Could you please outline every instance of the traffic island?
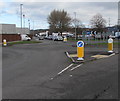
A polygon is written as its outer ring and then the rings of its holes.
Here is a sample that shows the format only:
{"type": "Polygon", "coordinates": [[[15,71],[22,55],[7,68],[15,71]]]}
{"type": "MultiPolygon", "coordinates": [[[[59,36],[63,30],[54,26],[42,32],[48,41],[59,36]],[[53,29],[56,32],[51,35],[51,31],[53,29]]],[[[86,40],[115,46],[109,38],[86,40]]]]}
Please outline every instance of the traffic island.
{"type": "Polygon", "coordinates": [[[78,64],[84,63],[89,61],[93,61],[99,59],[106,58],[112,56],[119,53],[116,52],[110,53],[109,52],[99,51],[101,52],[97,51],[91,51],[93,52],[87,51],[85,53],[84,60],[76,60],[78,59],[77,55],[77,51],[68,51],[66,52],[65,52],[67,56],[67,57],[71,59],[73,63],[80,63],[78,64]]]}

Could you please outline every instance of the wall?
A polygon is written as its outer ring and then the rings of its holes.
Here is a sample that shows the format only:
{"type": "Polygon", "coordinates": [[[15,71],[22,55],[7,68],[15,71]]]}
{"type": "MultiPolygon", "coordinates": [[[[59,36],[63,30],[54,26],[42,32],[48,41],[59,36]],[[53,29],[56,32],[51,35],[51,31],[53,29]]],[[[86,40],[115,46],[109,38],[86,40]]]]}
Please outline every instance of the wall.
{"type": "Polygon", "coordinates": [[[0,34],[0,39],[2,42],[4,38],[5,40],[6,38],[7,42],[13,41],[17,41],[21,40],[21,39],[20,35],[16,34],[0,34]]]}
{"type": "Polygon", "coordinates": [[[22,28],[22,29],[18,27],[16,27],[16,33],[19,34],[17,33],[22,34],[30,34],[30,32],[28,28],[22,28]]]}
{"type": "Polygon", "coordinates": [[[16,25],[14,24],[0,24],[0,34],[16,34],[16,25]]]}

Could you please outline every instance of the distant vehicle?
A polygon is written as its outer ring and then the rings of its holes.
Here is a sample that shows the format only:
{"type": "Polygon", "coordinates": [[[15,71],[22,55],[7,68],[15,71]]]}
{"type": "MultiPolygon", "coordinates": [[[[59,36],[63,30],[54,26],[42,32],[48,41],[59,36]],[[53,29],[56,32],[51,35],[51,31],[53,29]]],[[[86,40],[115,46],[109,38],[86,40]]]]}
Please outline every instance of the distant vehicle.
{"type": "Polygon", "coordinates": [[[67,37],[74,37],[74,34],[70,33],[69,34],[68,32],[67,37]]]}
{"type": "Polygon", "coordinates": [[[35,39],[39,40],[43,40],[44,39],[44,35],[36,34],[35,35],[35,39]]]}
{"type": "Polygon", "coordinates": [[[52,33],[52,36],[58,36],[60,34],[58,33],[52,33]]]}
{"type": "Polygon", "coordinates": [[[103,37],[99,34],[98,34],[96,35],[95,36],[96,39],[101,39],[103,37]]]}
{"type": "Polygon", "coordinates": [[[51,36],[50,34],[47,38],[47,39],[52,40],[53,38],[52,34],[51,36]]]}
{"type": "Polygon", "coordinates": [[[39,40],[44,40],[44,36],[39,36],[39,40]]]}
{"type": "Polygon", "coordinates": [[[56,41],[63,41],[63,37],[61,36],[53,36],[53,40],[56,41]]]}
{"type": "Polygon", "coordinates": [[[29,36],[25,34],[21,34],[21,40],[25,41],[23,40],[30,41],[31,39],[29,36]]]}
{"type": "Polygon", "coordinates": [[[43,40],[44,38],[44,36],[40,35],[37,36],[39,40],[43,40]]]}
{"type": "Polygon", "coordinates": [[[112,35],[110,35],[109,38],[115,39],[116,37],[112,35]]]}
{"type": "Polygon", "coordinates": [[[85,38],[87,38],[91,36],[87,34],[86,36],[85,34],[85,38]]]}
{"type": "Polygon", "coordinates": [[[120,39],[120,32],[115,32],[115,37],[120,39]]]}

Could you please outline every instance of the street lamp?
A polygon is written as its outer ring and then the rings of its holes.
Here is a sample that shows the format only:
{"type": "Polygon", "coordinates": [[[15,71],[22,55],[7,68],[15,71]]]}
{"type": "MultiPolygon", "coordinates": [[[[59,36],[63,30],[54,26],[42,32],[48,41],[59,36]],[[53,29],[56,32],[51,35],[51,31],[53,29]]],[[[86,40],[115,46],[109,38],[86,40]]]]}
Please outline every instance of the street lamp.
{"type": "Polygon", "coordinates": [[[120,30],[120,0],[118,3],[118,17],[117,28],[118,33],[120,30]]]}
{"type": "Polygon", "coordinates": [[[25,32],[25,14],[23,14],[24,26],[24,34],[25,32]]]}
{"type": "Polygon", "coordinates": [[[74,12],[75,16],[75,41],[77,36],[76,35],[76,12],[74,12]]]}
{"type": "Polygon", "coordinates": [[[23,14],[24,26],[25,29],[25,14],[23,14]]]}
{"type": "Polygon", "coordinates": [[[29,35],[30,33],[30,20],[28,19],[29,31],[29,35]]]}
{"type": "Polygon", "coordinates": [[[20,12],[21,18],[21,32],[22,30],[22,8],[23,4],[20,4],[20,10],[21,14],[20,12]]]}

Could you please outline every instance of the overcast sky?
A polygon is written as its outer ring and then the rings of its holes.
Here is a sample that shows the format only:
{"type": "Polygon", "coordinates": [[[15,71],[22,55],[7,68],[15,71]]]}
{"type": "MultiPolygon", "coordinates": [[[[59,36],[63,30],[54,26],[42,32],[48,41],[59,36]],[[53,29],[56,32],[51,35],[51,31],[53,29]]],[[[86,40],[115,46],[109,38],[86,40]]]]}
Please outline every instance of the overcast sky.
{"type": "Polygon", "coordinates": [[[83,24],[87,25],[85,26],[90,26],[89,24],[90,20],[95,14],[100,13],[106,20],[108,26],[109,19],[110,17],[110,23],[111,25],[115,25],[117,24],[118,16],[118,1],[120,0],[92,0],[88,2],[88,0],[84,0],[84,3],[83,0],[74,0],[74,2],[67,0],[61,1],[63,0],[58,0],[55,2],[53,2],[57,0],[51,0],[48,3],[48,0],[41,0],[43,2],[38,2],[39,0],[29,0],[29,2],[25,2],[28,0],[0,0],[0,23],[15,24],[18,26],[16,27],[20,27],[20,5],[22,2],[23,6],[23,14],[25,14],[25,26],[28,27],[28,19],[30,19],[31,25],[31,29],[33,29],[33,20],[34,22],[34,29],[43,28],[41,29],[48,28],[49,25],[47,23],[47,18],[51,11],[55,9],[57,10],[61,10],[63,9],[68,12],[69,15],[73,18],[75,17],[74,12],[76,12],[77,18],[81,20],[83,24]],[[104,2],[99,2],[102,1],[104,2]],[[59,2],[60,1],[62,2],[59,2]]]}

